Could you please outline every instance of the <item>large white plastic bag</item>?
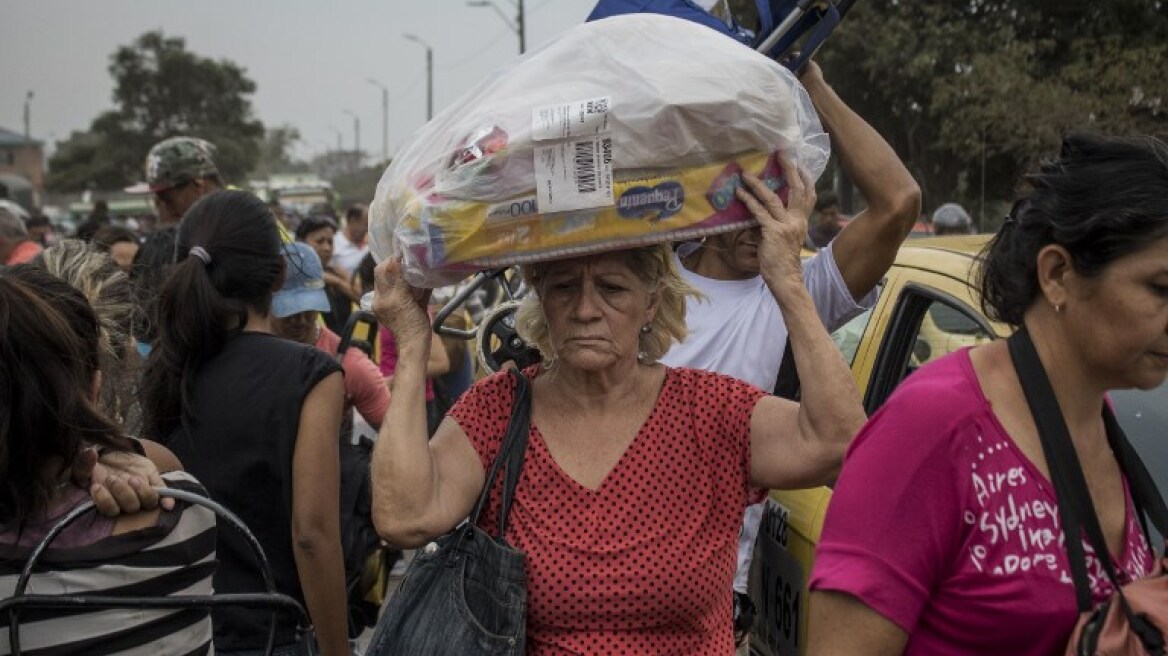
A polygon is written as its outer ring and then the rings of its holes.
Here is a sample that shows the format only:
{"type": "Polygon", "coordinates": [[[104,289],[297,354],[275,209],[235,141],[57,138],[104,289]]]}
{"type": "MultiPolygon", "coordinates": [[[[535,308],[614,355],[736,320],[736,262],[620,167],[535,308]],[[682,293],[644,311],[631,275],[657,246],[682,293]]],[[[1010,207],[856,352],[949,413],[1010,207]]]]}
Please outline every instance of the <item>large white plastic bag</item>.
{"type": "Polygon", "coordinates": [[[786,68],[713,30],[684,20],[653,14],[630,14],[587,23],[568,30],[550,44],[517,59],[479,84],[415,133],[382,176],[370,209],[370,244],[375,257],[402,255],[407,279],[416,286],[448,285],[477,270],[718,233],[753,225],[753,219],[732,193],[743,169],[759,174],[782,195],[785,184],[773,152],[783,152],[814,180],[822,173],[829,155],[829,141],[803,88],[786,68]],[[570,153],[556,165],[573,166],[571,155],[595,148],[602,197],[608,183],[613,194],[584,209],[556,211],[537,198],[536,156],[552,162],[551,151],[570,153]],[[588,116],[595,125],[566,139],[535,139],[533,111],[562,105],[573,122],[592,106],[609,111],[588,116]],[[607,157],[611,157],[611,179],[605,181],[607,157]]]}

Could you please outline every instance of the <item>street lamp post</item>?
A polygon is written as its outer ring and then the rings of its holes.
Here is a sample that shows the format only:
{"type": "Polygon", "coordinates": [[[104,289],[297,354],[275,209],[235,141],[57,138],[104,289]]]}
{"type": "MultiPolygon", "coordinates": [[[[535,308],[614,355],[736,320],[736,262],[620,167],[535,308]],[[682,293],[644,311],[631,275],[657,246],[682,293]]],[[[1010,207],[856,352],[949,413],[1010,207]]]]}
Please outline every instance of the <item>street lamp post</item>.
{"type": "Polygon", "coordinates": [[[386,85],[373,78],[367,78],[367,82],[380,88],[382,92],[383,144],[383,162],[389,162],[388,146],[389,142],[388,138],[389,124],[389,91],[386,85]]]}
{"type": "Polygon", "coordinates": [[[510,29],[517,34],[519,42],[519,54],[525,53],[525,21],[524,0],[511,0],[512,5],[517,11],[517,15],[514,21],[492,0],[468,0],[467,5],[473,7],[490,7],[500,16],[510,29]]]}
{"type": "Polygon", "coordinates": [[[35,93],[31,90],[28,90],[26,94],[23,117],[24,123],[24,134],[26,142],[31,142],[30,119],[30,105],[35,93]]]}
{"type": "Polygon", "coordinates": [[[432,120],[433,112],[433,51],[431,46],[426,42],[415,35],[406,33],[408,34],[403,34],[403,38],[417,43],[423,46],[426,51],[427,98],[427,121],[432,120]]]}
{"type": "Polygon", "coordinates": [[[348,115],[352,116],[354,120],[354,150],[360,158],[360,118],[356,113],[348,109],[344,109],[343,112],[348,115]]]}
{"type": "Polygon", "coordinates": [[[336,134],[336,149],[339,153],[343,151],[342,138],[342,132],[337,128],[329,125],[329,129],[336,134]]]}
{"type": "Polygon", "coordinates": [[[980,206],[978,228],[979,232],[986,230],[985,206],[986,190],[986,128],[983,124],[981,134],[981,163],[980,186],[980,206]]]}

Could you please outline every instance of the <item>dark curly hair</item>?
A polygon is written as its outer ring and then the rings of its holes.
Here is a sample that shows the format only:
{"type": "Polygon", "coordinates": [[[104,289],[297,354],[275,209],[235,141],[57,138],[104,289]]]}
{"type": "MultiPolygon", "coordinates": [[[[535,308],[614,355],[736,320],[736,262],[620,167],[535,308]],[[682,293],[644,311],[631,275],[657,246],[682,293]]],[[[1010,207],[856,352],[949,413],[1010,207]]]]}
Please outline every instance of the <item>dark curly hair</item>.
{"type": "Polygon", "coordinates": [[[992,318],[1014,326],[1021,326],[1025,312],[1041,294],[1037,273],[1038,251],[1053,243],[1068,250],[1075,273],[1085,277],[1096,277],[1113,261],[1136,252],[1161,237],[1168,236],[1168,144],[1153,137],[1120,138],[1078,133],[1065,136],[1059,156],[1024,178],[1031,189],[1017,201],[1002,227],[981,253],[978,276],[983,310],[992,318]]]}

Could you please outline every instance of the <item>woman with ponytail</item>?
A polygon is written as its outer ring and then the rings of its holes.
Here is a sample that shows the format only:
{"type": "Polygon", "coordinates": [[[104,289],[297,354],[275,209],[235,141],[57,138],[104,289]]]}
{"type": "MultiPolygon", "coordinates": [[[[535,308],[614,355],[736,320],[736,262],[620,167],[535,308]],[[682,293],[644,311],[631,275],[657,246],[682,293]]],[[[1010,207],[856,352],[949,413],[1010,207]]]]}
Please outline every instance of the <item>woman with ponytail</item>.
{"type": "MultiPolygon", "coordinates": [[[[284,276],[277,222],[262,201],[243,191],[218,191],[202,198],[189,209],[178,228],[175,265],[161,290],[157,308],[158,338],[148,359],[143,382],[146,435],[164,442],[205,485],[210,495],[241,517],[259,539],[273,568],[278,590],[306,603],[322,654],[347,654],[346,606],[339,523],[338,435],[343,399],[341,367],[320,351],[273,336],[269,311],[273,292],[281,286],[284,276]]],[[[270,611],[233,608],[213,613],[217,654],[259,653],[265,643],[270,611]]],[[[242,536],[224,530],[219,537],[220,566],[214,583],[218,592],[260,591],[264,584],[242,536]]],[[[277,630],[277,654],[300,654],[294,617],[281,616],[277,630]]]]}

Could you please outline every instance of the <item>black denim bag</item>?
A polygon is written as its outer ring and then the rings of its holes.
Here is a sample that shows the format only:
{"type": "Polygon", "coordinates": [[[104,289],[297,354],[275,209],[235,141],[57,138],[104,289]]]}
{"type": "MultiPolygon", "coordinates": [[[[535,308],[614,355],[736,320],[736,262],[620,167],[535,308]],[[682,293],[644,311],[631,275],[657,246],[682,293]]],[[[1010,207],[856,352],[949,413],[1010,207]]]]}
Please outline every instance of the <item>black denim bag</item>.
{"type": "Polygon", "coordinates": [[[525,648],[526,613],[525,554],[505,543],[506,520],[524,462],[531,414],[530,385],[523,373],[512,371],[516,385],[513,412],[502,447],[491,466],[479,498],[466,522],[418,551],[398,589],[389,602],[365,654],[369,656],[523,655],[525,648]],[[505,472],[497,540],[475,525],[489,499],[492,486],[501,467],[505,472]]]}

